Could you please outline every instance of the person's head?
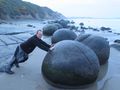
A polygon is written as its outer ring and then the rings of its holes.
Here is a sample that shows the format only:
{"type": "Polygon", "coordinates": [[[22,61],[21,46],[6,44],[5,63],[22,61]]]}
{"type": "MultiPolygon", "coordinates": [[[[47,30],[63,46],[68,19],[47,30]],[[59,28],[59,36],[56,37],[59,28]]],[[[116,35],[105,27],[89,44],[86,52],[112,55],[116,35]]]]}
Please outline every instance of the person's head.
{"type": "Polygon", "coordinates": [[[41,30],[37,30],[36,35],[39,39],[42,37],[42,31],[41,30]]]}

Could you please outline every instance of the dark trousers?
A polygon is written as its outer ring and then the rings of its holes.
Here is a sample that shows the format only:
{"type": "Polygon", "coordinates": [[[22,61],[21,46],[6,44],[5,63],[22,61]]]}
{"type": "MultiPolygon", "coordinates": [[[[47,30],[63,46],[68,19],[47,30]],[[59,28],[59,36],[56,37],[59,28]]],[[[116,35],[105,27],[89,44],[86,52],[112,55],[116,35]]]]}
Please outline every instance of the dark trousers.
{"type": "Polygon", "coordinates": [[[17,46],[17,47],[11,61],[10,60],[9,66],[11,67],[15,64],[21,63],[25,62],[28,58],[28,54],[27,54],[22,50],[20,46],[17,46]]]}

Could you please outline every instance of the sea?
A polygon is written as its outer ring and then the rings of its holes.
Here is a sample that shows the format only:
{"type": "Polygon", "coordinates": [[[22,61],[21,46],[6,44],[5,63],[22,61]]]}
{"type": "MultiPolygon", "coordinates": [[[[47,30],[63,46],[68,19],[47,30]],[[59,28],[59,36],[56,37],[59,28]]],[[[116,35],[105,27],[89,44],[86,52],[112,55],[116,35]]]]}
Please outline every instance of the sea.
{"type": "Polygon", "coordinates": [[[78,24],[79,26],[79,23],[83,22],[85,27],[91,26],[92,27],[100,29],[98,28],[102,27],[109,27],[113,30],[112,31],[116,33],[120,33],[120,19],[103,19],[99,18],[101,19],[97,19],[91,18],[93,19],[82,18],[79,18],[75,19],[68,19],[72,21],[73,20],[77,26],[78,24]]]}

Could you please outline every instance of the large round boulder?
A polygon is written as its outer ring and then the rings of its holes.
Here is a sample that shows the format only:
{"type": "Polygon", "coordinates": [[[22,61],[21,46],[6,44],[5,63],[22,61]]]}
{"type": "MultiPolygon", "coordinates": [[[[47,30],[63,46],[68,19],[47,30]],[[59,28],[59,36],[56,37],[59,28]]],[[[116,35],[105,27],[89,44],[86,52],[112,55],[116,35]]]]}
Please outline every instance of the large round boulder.
{"type": "Polygon", "coordinates": [[[76,41],[70,40],[63,40],[65,41],[61,41],[56,44],[55,45],[53,50],[48,52],[43,61],[42,66],[42,73],[46,81],[52,85],[57,86],[55,87],[70,88],[74,88],[79,87],[93,83],[96,79],[98,75],[99,69],[100,68],[98,59],[95,53],[90,48],[83,44],[76,41]]]}
{"type": "Polygon", "coordinates": [[[54,32],[58,29],[58,26],[57,26],[53,24],[48,24],[44,26],[43,29],[43,35],[50,36],[52,36],[54,32]]]}
{"type": "Polygon", "coordinates": [[[59,30],[55,31],[51,39],[52,41],[52,43],[56,43],[63,40],[72,40],[76,39],[77,35],[72,31],[68,29],[57,29],[59,30]]]}
{"type": "Polygon", "coordinates": [[[110,48],[109,43],[106,39],[107,38],[105,38],[98,36],[87,34],[83,35],[79,35],[76,39],[78,41],[83,43],[89,47],[95,52],[98,57],[100,65],[104,64],[108,61],[110,52],[110,48]]]}

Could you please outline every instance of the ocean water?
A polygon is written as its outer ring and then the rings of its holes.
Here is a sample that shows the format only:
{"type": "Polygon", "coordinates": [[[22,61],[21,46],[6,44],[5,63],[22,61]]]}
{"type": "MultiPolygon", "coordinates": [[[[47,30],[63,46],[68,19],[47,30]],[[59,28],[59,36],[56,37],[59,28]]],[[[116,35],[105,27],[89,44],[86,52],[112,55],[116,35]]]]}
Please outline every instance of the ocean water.
{"type": "Polygon", "coordinates": [[[71,20],[75,21],[75,24],[78,25],[79,25],[79,23],[83,22],[85,27],[86,27],[90,26],[95,28],[99,28],[104,26],[105,27],[110,27],[111,28],[113,32],[120,33],[120,19],[84,19],[78,18],[80,19],[68,19],[71,20]]]}

